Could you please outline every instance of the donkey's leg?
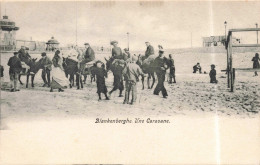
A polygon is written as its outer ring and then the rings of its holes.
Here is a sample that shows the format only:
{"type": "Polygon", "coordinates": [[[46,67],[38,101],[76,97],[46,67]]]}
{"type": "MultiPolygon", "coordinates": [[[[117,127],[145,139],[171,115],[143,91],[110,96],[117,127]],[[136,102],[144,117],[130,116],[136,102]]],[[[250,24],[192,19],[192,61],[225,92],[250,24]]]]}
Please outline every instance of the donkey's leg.
{"type": "Polygon", "coordinates": [[[87,75],[85,73],[84,75],[84,82],[83,80],[84,84],[86,84],[87,75]]]}
{"type": "Polygon", "coordinates": [[[34,87],[34,79],[35,75],[33,75],[35,74],[31,75],[31,86],[34,87]]]}
{"type": "Polygon", "coordinates": [[[152,83],[151,90],[153,88],[155,81],[155,74],[153,73],[151,74],[152,78],[152,83]]]}
{"type": "Polygon", "coordinates": [[[21,80],[21,74],[19,74],[18,79],[21,85],[23,85],[23,84],[21,80]]]}
{"type": "Polygon", "coordinates": [[[76,83],[77,89],[80,89],[79,83],[80,81],[80,76],[77,72],[76,74],[76,83]]]}
{"type": "Polygon", "coordinates": [[[28,88],[28,85],[30,74],[27,74],[26,84],[26,88],[28,88]]]}
{"type": "Polygon", "coordinates": [[[72,87],[72,85],[73,81],[72,83],[73,79],[72,76],[75,76],[71,74],[69,75],[70,87],[71,89],[72,87]]]}
{"type": "Polygon", "coordinates": [[[144,78],[145,78],[142,74],[142,90],[144,90],[144,78]]]}
{"type": "Polygon", "coordinates": [[[82,89],[83,87],[82,74],[78,75],[80,76],[80,83],[82,89]]]}
{"type": "Polygon", "coordinates": [[[152,89],[150,87],[150,82],[151,74],[149,72],[147,80],[148,89],[152,89]]]}

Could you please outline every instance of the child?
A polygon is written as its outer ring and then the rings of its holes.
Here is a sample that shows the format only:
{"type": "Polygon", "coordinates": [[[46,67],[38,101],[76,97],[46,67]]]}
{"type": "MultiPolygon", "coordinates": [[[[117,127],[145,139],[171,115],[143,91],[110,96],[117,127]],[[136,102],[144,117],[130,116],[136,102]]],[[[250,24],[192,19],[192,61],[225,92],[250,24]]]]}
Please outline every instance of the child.
{"type": "Polygon", "coordinates": [[[101,93],[104,93],[106,98],[106,100],[110,100],[109,99],[107,95],[107,88],[105,84],[105,77],[107,77],[107,72],[106,72],[104,64],[100,61],[97,61],[96,64],[96,68],[95,66],[93,71],[94,75],[96,75],[97,91],[99,97],[98,101],[102,100],[101,99],[101,93]]]}
{"type": "Polygon", "coordinates": [[[216,79],[216,73],[215,66],[213,63],[211,66],[211,70],[209,74],[210,78],[210,83],[217,83],[218,81],[216,79]]]}

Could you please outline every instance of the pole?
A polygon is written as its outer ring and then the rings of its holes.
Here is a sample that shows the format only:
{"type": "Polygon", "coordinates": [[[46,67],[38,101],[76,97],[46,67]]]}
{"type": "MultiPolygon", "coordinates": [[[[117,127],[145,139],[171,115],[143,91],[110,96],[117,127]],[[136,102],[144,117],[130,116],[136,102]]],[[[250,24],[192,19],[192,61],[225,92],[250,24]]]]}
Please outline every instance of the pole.
{"type": "Polygon", "coordinates": [[[192,47],[192,31],[191,33],[191,49],[192,47]]]}
{"type": "MultiPolygon", "coordinates": [[[[257,45],[258,43],[258,31],[256,31],[257,39],[257,45]]],[[[256,22],[255,26],[256,24],[256,28],[258,28],[258,24],[256,22]]]]}
{"type": "Polygon", "coordinates": [[[129,49],[129,32],[127,32],[127,36],[128,46],[128,51],[129,49]]]}

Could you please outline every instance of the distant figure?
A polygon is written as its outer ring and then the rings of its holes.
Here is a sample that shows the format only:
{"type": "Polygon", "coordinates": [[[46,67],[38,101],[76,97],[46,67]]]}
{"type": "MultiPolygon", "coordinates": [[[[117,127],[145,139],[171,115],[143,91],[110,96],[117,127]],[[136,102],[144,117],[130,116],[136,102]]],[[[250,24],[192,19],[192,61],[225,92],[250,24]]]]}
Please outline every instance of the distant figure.
{"type": "Polygon", "coordinates": [[[123,70],[123,75],[125,78],[125,88],[126,86],[125,93],[125,98],[123,104],[128,104],[129,102],[129,96],[131,92],[132,94],[132,99],[130,103],[130,104],[134,104],[136,102],[137,96],[137,89],[136,84],[139,80],[139,75],[145,76],[144,75],[144,74],[139,66],[136,64],[137,58],[136,56],[132,56],[132,58],[129,58],[127,63],[123,70]]]}
{"type": "MultiPolygon", "coordinates": [[[[253,62],[253,69],[257,69],[260,68],[259,60],[260,60],[258,52],[257,54],[256,52],[255,57],[254,56],[252,60],[253,62]]],[[[258,74],[256,70],[255,72],[255,76],[258,76],[258,74]]]]}
{"type": "Polygon", "coordinates": [[[145,56],[147,59],[150,55],[154,55],[154,50],[153,46],[151,46],[149,42],[145,42],[145,43],[147,47],[146,51],[145,52],[145,56]]]}
{"type": "Polygon", "coordinates": [[[42,58],[40,59],[40,63],[45,67],[42,70],[42,79],[44,82],[44,83],[43,87],[47,87],[46,86],[50,87],[50,72],[52,68],[51,65],[52,67],[52,62],[47,56],[45,52],[44,52],[41,54],[42,58]],[[46,77],[47,75],[47,79],[46,81],[46,77]]]}
{"type": "Polygon", "coordinates": [[[84,60],[80,63],[84,63],[85,64],[94,60],[95,60],[95,53],[93,49],[91,47],[89,43],[85,43],[84,46],[85,44],[85,48],[86,50],[84,56],[84,60]]]}
{"type": "Polygon", "coordinates": [[[14,52],[14,56],[10,57],[9,61],[8,62],[8,66],[10,66],[9,72],[11,87],[11,92],[20,91],[19,89],[18,78],[20,71],[21,73],[22,67],[21,61],[18,57],[18,52],[14,52]]]}
{"type": "Polygon", "coordinates": [[[0,88],[1,88],[3,80],[4,74],[4,68],[1,64],[0,67],[0,88]]]}
{"type": "Polygon", "coordinates": [[[105,96],[106,100],[110,100],[109,99],[107,95],[107,88],[105,82],[105,78],[107,78],[107,71],[105,70],[105,66],[101,61],[97,61],[96,63],[96,67],[94,67],[93,72],[97,79],[96,81],[97,87],[97,91],[99,99],[98,98],[99,102],[102,98],[101,99],[101,94],[102,92],[105,96]]]}
{"type": "Polygon", "coordinates": [[[111,41],[110,45],[111,44],[113,46],[112,51],[112,57],[115,59],[123,59],[123,56],[122,51],[120,47],[118,47],[118,42],[116,41],[111,41]]]}
{"type": "Polygon", "coordinates": [[[23,67],[22,72],[25,73],[26,73],[29,68],[30,68],[29,66],[30,60],[31,62],[31,57],[28,52],[29,50],[29,48],[27,47],[22,46],[20,50],[18,52],[18,56],[20,59],[22,63],[22,69],[23,67]]]}
{"type": "Polygon", "coordinates": [[[213,63],[211,66],[211,70],[209,74],[210,78],[210,83],[217,83],[218,81],[216,79],[216,73],[215,66],[213,63]]]}
{"type": "Polygon", "coordinates": [[[176,83],[175,74],[175,68],[174,61],[171,54],[169,54],[169,60],[170,74],[170,79],[169,83],[176,83]],[[174,82],[172,82],[172,80],[173,78],[174,82]]]}
{"type": "Polygon", "coordinates": [[[202,71],[201,72],[202,69],[199,62],[198,64],[197,62],[197,64],[193,66],[193,73],[196,73],[198,70],[201,75],[202,71]]]}
{"type": "Polygon", "coordinates": [[[153,94],[155,95],[159,95],[160,91],[162,92],[163,98],[167,98],[168,95],[165,87],[164,86],[165,77],[167,66],[167,65],[163,56],[164,50],[160,49],[162,50],[159,50],[159,55],[154,61],[154,65],[156,69],[156,73],[158,80],[158,82],[153,94]]]}

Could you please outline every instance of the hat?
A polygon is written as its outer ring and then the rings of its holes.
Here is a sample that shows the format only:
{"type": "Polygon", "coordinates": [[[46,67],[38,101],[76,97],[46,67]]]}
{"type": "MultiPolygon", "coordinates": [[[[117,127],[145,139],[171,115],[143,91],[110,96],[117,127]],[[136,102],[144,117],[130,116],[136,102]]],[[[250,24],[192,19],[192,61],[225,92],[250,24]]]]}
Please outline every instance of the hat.
{"type": "Polygon", "coordinates": [[[29,50],[29,47],[25,47],[26,50],[29,50]]]}
{"type": "Polygon", "coordinates": [[[42,56],[46,56],[46,53],[44,52],[40,55],[42,56]]]}
{"type": "Polygon", "coordinates": [[[211,64],[211,67],[215,67],[215,65],[213,64],[211,64]]]}
{"type": "Polygon", "coordinates": [[[158,49],[160,50],[158,51],[163,53],[165,51],[162,49],[158,49]]]}
{"type": "Polygon", "coordinates": [[[118,41],[114,41],[116,40],[110,42],[111,46],[112,45],[115,43],[119,44],[118,43],[118,41]]]}
{"type": "Polygon", "coordinates": [[[84,45],[89,45],[89,43],[84,43],[84,45]]]}
{"type": "Polygon", "coordinates": [[[18,52],[14,52],[14,55],[20,54],[18,52]]]}
{"type": "Polygon", "coordinates": [[[126,51],[129,51],[129,49],[127,48],[123,49],[126,51]]]}
{"type": "Polygon", "coordinates": [[[146,41],[145,43],[151,43],[147,41],[146,41]]]}

